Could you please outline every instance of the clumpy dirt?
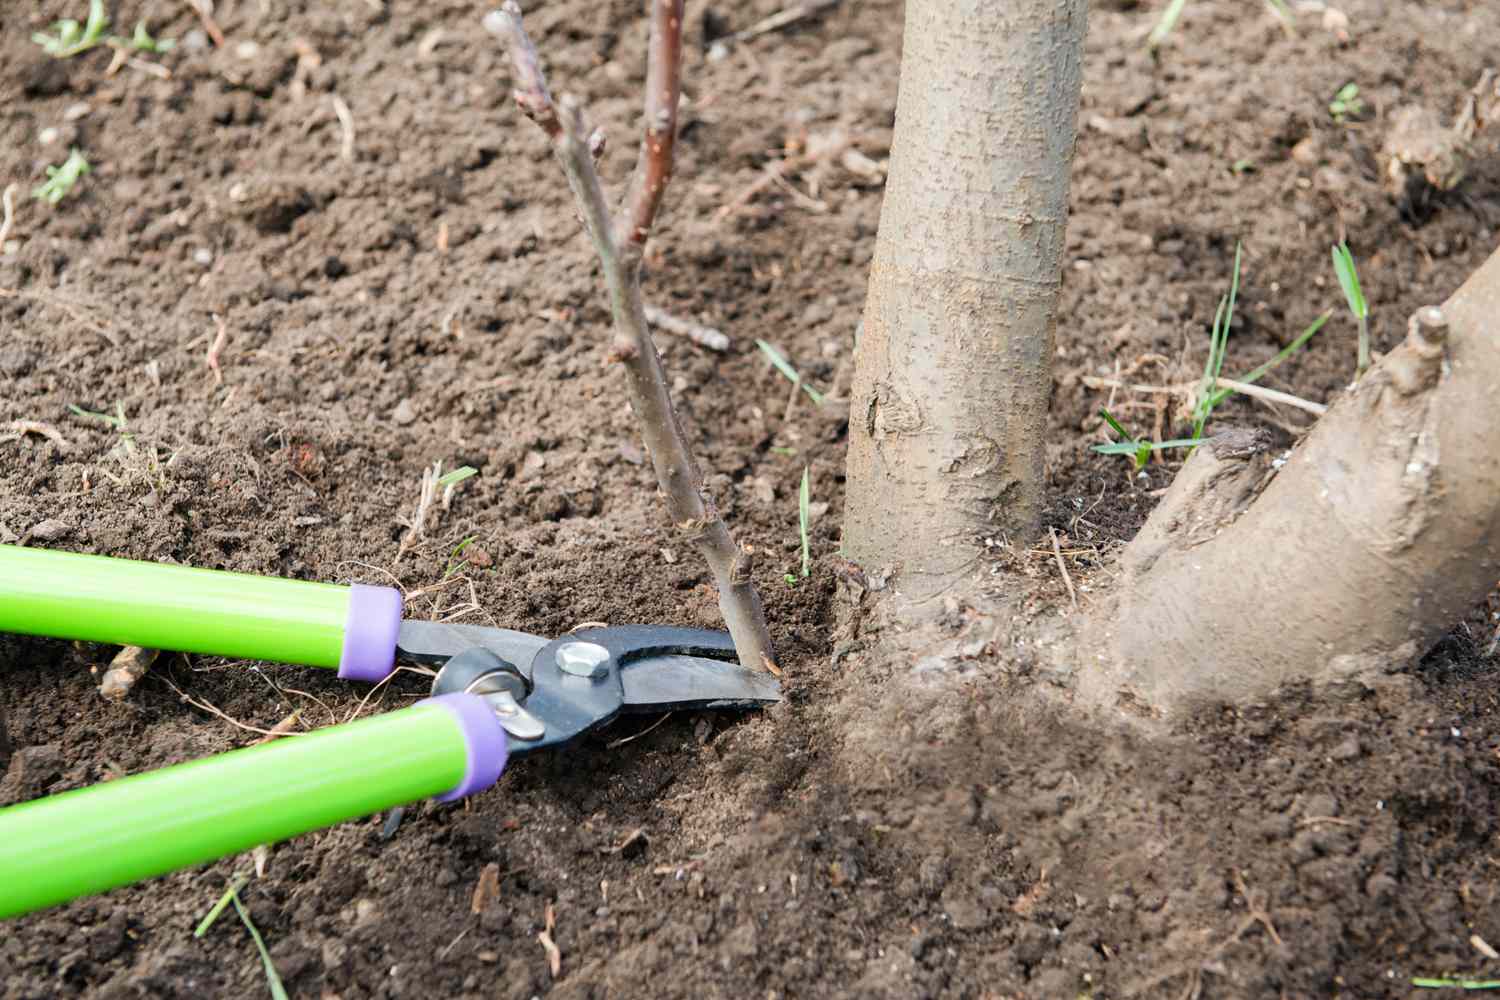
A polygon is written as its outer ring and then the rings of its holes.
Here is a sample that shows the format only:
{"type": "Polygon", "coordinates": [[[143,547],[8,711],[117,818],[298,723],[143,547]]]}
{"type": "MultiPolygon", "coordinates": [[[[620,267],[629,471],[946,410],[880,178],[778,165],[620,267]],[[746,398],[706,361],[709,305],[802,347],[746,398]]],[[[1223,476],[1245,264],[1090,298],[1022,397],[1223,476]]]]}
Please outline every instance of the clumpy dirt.
{"type": "MultiPolygon", "coordinates": [[[[899,57],[900,5],[849,2],[708,60],[704,43],[777,10],[770,0],[693,12],[679,171],[647,264],[650,301],[731,335],[727,355],[661,338],[685,422],[732,527],[763,554],[756,568],[786,671],[786,703],[752,718],[688,714],[627,720],[571,751],[515,763],[496,789],[460,805],[415,807],[389,840],[378,816],[278,845],[244,896],[293,997],[749,996],[1176,997],[1407,996],[1411,976],[1500,973],[1476,941],[1499,945],[1500,709],[1494,691],[1495,606],[1478,609],[1436,649],[1374,689],[1287,693],[1270,705],[1206,711],[1159,741],[1089,728],[1024,696],[1035,682],[993,618],[955,607],[949,625],[968,654],[964,697],[941,728],[881,701],[884,682],[913,663],[834,639],[849,611],[834,582],[845,435],[837,408],[794,402],[753,341],[776,343],[815,387],[844,391],[879,210],[879,180],[860,159],[828,156],[751,190],[769,163],[847,144],[877,164],[888,154],[899,57]],[[811,470],[814,574],[798,584],[797,482],[811,470]],[[562,968],[555,979],[537,935],[551,906],[562,968]],[[473,891],[494,863],[500,891],[474,914],[473,891]]],[[[0,260],[0,537],[59,548],[329,581],[400,582],[414,613],[555,633],[583,621],[717,624],[708,575],[691,552],[676,551],[607,354],[599,276],[542,139],[509,108],[507,69],[470,3],[220,1],[225,47],[215,49],[186,5],[119,2],[113,21],[179,39],[166,79],[130,65],[109,76],[107,50],[50,62],[27,38],[84,5],[51,1],[0,15],[0,184],[18,184],[13,227],[0,260]],[[403,552],[423,469],[478,468],[403,552]],[[26,196],[75,145],[93,168],[55,209],[26,196]],[[122,428],[69,409],[124,415],[122,428]]],[[[1246,260],[1227,369],[1240,373],[1267,359],[1324,309],[1339,308],[1324,331],[1265,383],[1322,402],[1349,382],[1356,343],[1329,266],[1328,246],[1347,236],[1365,278],[1377,351],[1395,344],[1415,307],[1442,300],[1495,247],[1500,171],[1493,135],[1483,136],[1463,186],[1403,212],[1382,189],[1381,142],[1394,109],[1419,101],[1448,119],[1500,42],[1500,10],[1487,2],[1348,3],[1348,45],[1305,9],[1292,36],[1254,4],[1196,0],[1155,59],[1141,44],[1156,8],[1103,2],[1091,16],[1059,343],[1047,515],[1085,603],[1174,470],[1171,461],[1142,470],[1090,452],[1105,401],[1138,434],[1154,432],[1157,397],[1085,385],[1084,376],[1160,385],[1192,379],[1239,240],[1246,260]],[[1327,104],[1351,80],[1365,106],[1340,124],[1327,104]]],[[[9,636],[0,640],[0,699],[16,751],[0,790],[8,803],[241,746],[259,738],[178,695],[264,729],[301,707],[309,725],[348,718],[366,694],[314,669],[169,657],[120,705],[94,692],[108,649],[9,636]]],[[[0,937],[0,996],[259,996],[267,987],[249,940],[232,920],[191,937],[242,857],[12,921],[0,937]]],[[[605,179],[617,187],[631,162],[645,34],[637,5],[563,0],[528,16],[557,90],[577,94],[612,138],[605,179]]],[[[1003,552],[995,580],[1035,608],[1069,600],[1048,546],[1003,552]]],[[[1231,399],[1215,420],[1264,426],[1292,441],[1304,417],[1231,399]]],[[[402,673],[363,710],[393,709],[422,694],[423,678],[402,673]]]]}

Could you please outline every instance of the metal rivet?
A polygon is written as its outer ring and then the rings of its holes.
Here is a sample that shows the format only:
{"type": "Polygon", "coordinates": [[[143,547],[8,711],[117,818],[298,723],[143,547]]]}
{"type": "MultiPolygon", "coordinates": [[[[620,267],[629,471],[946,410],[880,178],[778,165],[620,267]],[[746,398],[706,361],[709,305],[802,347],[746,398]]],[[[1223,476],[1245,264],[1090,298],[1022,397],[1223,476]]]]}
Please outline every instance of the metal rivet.
{"type": "Polygon", "coordinates": [[[520,706],[508,692],[496,692],[485,699],[507,733],[514,738],[524,741],[534,741],[543,737],[547,731],[542,721],[520,706]]]}
{"type": "Polygon", "coordinates": [[[555,660],[560,670],[570,675],[589,678],[599,678],[605,676],[610,655],[607,649],[594,643],[582,641],[565,643],[557,649],[555,660]]]}

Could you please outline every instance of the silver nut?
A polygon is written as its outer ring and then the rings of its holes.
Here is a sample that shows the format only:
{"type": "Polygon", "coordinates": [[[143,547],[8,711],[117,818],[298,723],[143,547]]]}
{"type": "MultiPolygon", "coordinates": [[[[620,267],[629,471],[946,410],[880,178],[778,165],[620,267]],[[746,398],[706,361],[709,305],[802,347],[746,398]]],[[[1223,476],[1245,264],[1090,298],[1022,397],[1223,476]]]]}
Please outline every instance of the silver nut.
{"type": "Polygon", "coordinates": [[[557,649],[555,660],[560,670],[574,676],[589,678],[600,678],[606,675],[610,653],[603,647],[594,643],[583,641],[575,641],[564,644],[557,649]]]}

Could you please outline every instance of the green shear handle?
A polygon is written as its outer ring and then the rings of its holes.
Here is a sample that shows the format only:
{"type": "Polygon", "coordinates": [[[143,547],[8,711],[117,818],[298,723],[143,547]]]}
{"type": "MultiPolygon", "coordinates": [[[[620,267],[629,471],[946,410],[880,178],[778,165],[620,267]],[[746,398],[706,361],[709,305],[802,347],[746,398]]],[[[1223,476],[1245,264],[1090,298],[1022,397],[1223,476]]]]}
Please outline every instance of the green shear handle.
{"type": "Polygon", "coordinates": [[[402,610],[401,594],[393,588],[326,584],[87,555],[0,545],[0,631],[339,669],[340,677],[378,681],[392,671],[402,610]]]}

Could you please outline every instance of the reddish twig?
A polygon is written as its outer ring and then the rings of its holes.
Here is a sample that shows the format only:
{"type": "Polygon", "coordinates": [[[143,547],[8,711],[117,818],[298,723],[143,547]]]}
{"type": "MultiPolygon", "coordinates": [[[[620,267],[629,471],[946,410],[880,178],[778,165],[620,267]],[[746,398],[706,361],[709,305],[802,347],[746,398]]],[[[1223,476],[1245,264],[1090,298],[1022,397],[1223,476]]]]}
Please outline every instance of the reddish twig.
{"type": "Polygon", "coordinates": [[[678,105],[680,101],[683,0],[649,0],[651,22],[649,35],[645,103],[645,131],[616,232],[616,245],[639,249],[645,244],[673,169],[678,105]]]}
{"type": "Polygon", "coordinates": [[[225,45],[226,40],[222,30],[214,18],[212,0],[189,0],[189,4],[198,16],[204,29],[213,42],[216,48],[221,48],[225,45]]]}
{"type": "Polygon", "coordinates": [[[617,217],[611,215],[595,165],[604,145],[602,132],[586,130],[579,107],[567,98],[555,105],[548,90],[535,47],[523,28],[519,4],[509,1],[485,17],[484,26],[507,45],[514,68],[514,95],[520,109],[546,133],[567,179],[606,277],[615,329],[609,356],[623,364],[629,398],[638,417],[673,524],[684,539],[696,545],[709,565],[719,591],[719,605],[742,664],[753,669],[776,669],[760,599],[750,579],[750,550],[737,547],[711,499],[703,493],[701,472],[689,451],[670,398],[660,359],[650,334],[640,290],[642,253],[672,169],[680,85],[682,0],[651,0],[645,135],[628,191],[617,217]]]}

